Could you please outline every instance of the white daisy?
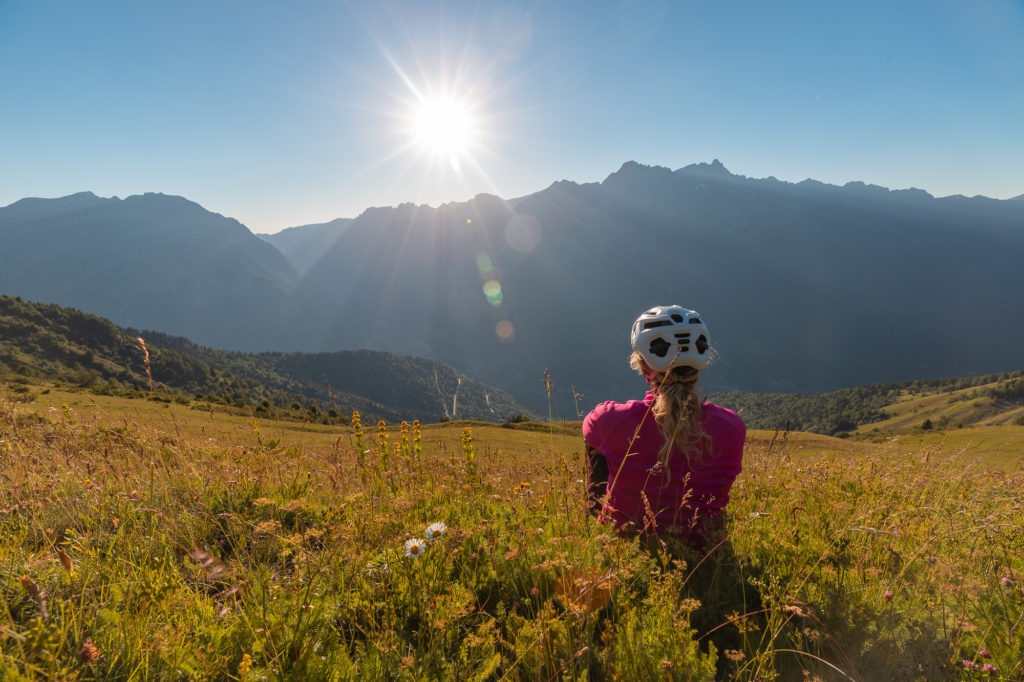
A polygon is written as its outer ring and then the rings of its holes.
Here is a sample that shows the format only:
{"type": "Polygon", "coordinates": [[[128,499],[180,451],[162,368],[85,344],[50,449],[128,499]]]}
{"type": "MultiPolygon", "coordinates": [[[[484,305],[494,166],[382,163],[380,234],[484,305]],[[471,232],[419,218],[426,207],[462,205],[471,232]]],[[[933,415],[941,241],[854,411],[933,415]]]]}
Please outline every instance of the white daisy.
{"type": "Polygon", "coordinates": [[[426,551],[426,543],[423,539],[414,538],[405,542],[405,556],[413,558],[419,558],[426,551]]]}
{"type": "Polygon", "coordinates": [[[425,531],[426,538],[429,540],[433,540],[439,538],[446,532],[447,528],[446,524],[442,522],[435,522],[428,526],[425,531]]]}

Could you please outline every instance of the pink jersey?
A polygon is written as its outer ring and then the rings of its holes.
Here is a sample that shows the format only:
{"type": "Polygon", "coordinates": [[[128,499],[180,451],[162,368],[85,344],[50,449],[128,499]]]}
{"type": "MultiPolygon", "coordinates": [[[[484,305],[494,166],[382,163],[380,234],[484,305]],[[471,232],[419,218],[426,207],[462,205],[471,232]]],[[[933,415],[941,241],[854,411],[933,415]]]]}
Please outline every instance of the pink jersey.
{"type": "Polygon", "coordinates": [[[599,405],[584,419],[583,434],[586,442],[605,456],[608,466],[609,504],[603,512],[619,525],[632,521],[642,529],[646,515],[643,492],[657,523],[656,533],[687,537],[700,536],[701,521],[715,518],[728,502],[732,484],[742,469],[742,454],[746,428],[741,418],[732,411],[709,402],[702,404],[701,425],[708,438],[685,449],[676,446],[668,462],[669,478],[657,458],[663,440],[650,409],[656,394],[649,390],[645,399],[618,403],[610,401],[599,405]]]}

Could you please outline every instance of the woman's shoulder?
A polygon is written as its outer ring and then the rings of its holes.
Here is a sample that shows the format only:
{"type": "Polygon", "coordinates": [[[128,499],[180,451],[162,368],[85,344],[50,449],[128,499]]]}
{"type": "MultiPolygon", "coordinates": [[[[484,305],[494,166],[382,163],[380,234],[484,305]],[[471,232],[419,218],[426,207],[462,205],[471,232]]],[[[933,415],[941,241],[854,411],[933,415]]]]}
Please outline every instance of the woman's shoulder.
{"type": "Polygon", "coordinates": [[[589,436],[596,433],[613,431],[622,424],[638,422],[650,407],[645,400],[631,400],[623,403],[608,401],[599,404],[584,418],[583,429],[584,436],[589,436]]]}
{"type": "Polygon", "coordinates": [[[584,423],[591,422],[620,419],[631,415],[638,412],[643,413],[648,407],[645,401],[635,400],[631,400],[623,403],[613,401],[608,401],[598,404],[587,416],[584,423]]]}
{"type": "Polygon", "coordinates": [[[710,401],[706,401],[702,407],[702,413],[705,430],[719,430],[733,432],[739,435],[745,435],[746,427],[742,418],[734,411],[716,404],[710,401]]]}

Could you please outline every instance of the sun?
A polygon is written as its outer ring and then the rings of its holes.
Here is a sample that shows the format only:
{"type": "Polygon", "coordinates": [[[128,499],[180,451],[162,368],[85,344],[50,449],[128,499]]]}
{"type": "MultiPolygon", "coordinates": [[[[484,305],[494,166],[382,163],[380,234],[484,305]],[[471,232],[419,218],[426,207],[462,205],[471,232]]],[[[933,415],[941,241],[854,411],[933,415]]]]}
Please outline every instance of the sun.
{"type": "Polygon", "coordinates": [[[436,158],[446,159],[457,171],[460,159],[468,154],[474,142],[477,131],[477,121],[471,106],[452,97],[440,97],[420,101],[412,117],[412,135],[416,145],[436,158]]]}

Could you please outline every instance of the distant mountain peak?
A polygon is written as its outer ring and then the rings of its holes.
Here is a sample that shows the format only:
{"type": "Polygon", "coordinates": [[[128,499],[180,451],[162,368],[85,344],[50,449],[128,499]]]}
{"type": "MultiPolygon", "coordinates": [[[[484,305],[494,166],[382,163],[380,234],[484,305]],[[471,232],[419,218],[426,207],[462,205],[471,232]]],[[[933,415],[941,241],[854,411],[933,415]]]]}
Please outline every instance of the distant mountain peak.
{"type": "Polygon", "coordinates": [[[40,211],[45,212],[68,212],[119,201],[118,197],[106,198],[100,197],[90,191],[83,191],[56,198],[27,197],[14,202],[5,207],[0,207],[14,212],[23,212],[27,211],[29,215],[40,211]]]}
{"type": "Polygon", "coordinates": [[[650,172],[652,171],[660,173],[672,171],[668,168],[657,165],[645,165],[631,160],[624,163],[617,172],[612,174],[626,174],[640,172],[650,172]]]}
{"type": "MultiPolygon", "coordinates": [[[[547,189],[563,189],[563,190],[577,187],[581,186],[577,182],[565,179],[561,179],[553,182],[547,189]]],[[[525,197],[518,197],[521,199],[525,197]]]]}
{"type": "Polygon", "coordinates": [[[609,175],[601,184],[607,186],[610,184],[619,184],[624,180],[628,184],[630,180],[636,180],[649,179],[658,177],[671,178],[672,172],[669,168],[656,165],[646,165],[633,161],[627,161],[621,166],[619,170],[609,175]]]}
{"type": "Polygon", "coordinates": [[[710,163],[702,162],[689,165],[679,170],[686,172],[695,172],[706,175],[716,175],[724,177],[736,177],[724,165],[720,160],[716,158],[710,163]]]}

